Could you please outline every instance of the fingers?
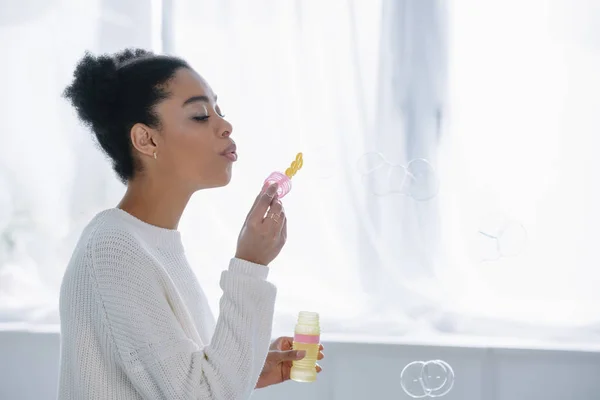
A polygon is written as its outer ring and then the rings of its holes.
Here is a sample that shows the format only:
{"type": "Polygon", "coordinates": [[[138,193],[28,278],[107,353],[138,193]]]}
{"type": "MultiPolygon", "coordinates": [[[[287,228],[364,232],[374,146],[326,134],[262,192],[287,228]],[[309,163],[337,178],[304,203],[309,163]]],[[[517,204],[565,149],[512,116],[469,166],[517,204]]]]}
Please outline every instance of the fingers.
{"type": "Polygon", "coordinates": [[[302,350],[290,350],[288,351],[271,351],[269,355],[274,360],[279,362],[290,361],[294,361],[303,359],[306,355],[306,351],[302,350]]]}
{"type": "Polygon", "coordinates": [[[283,235],[285,229],[285,235],[287,235],[287,219],[281,201],[277,200],[273,202],[265,219],[265,222],[275,222],[276,226],[273,233],[277,236],[281,236],[285,243],[286,238],[283,235]]]}
{"type": "Polygon", "coordinates": [[[269,210],[267,214],[267,218],[269,218],[269,215],[273,215],[276,220],[276,221],[280,221],[282,222],[280,226],[283,225],[283,221],[281,221],[282,217],[283,210],[283,206],[281,202],[278,198],[276,198],[271,202],[269,210]]]}
{"type": "MultiPolygon", "coordinates": [[[[324,349],[323,345],[321,343],[319,346],[319,353],[317,357],[317,360],[322,360],[324,357],[323,349],[324,349]]],[[[317,373],[320,373],[322,370],[321,366],[317,363],[316,366],[317,373]]]]}
{"type": "Polygon", "coordinates": [[[291,350],[293,346],[293,337],[283,336],[278,338],[272,342],[269,349],[271,350],[275,350],[284,351],[291,350]]]}
{"type": "MultiPolygon", "coordinates": [[[[281,350],[273,350],[276,354],[274,355],[278,360],[283,361],[287,361],[300,360],[306,356],[306,351],[302,350],[281,350]]],[[[317,356],[317,360],[321,360],[324,358],[324,354],[321,350],[317,356]]]]}
{"type": "Polygon", "coordinates": [[[269,350],[281,350],[281,342],[282,338],[281,337],[274,340],[269,347],[269,350]]]}
{"type": "Polygon", "coordinates": [[[285,214],[285,212],[282,212],[283,223],[281,225],[281,236],[284,242],[287,240],[287,218],[285,214]]]}
{"type": "MultiPolygon", "coordinates": [[[[275,350],[281,353],[286,353],[290,354],[290,357],[294,357],[294,350],[292,350],[293,344],[293,337],[286,336],[282,336],[277,338],[271,343],[270,350],[275,350]]],[[[324,357],[323,349],[325,349],[321,343],[319,346],[319,352],[317,356],[317,360],[322,360],[324,357]]],[[[301,351],[297,350],[296,353],[301,351]]]]}
{"type": "Polygon", "coordinates": [[[267,212],[267,211],[273,202],[277,197],[276,195],[278,186],[277,184],[273,184],[259,194],[256,199],[248,215],[247,220],[256,223],[262,222],[263,218],[267,212]]]}
{"type": "MultiPolygon", "coordinates": [[[[283,207],[282,202],[276,197],[272,202],[270,206],[269,210],[262,223],[273,224],[272,228],[272,232],[275,237],[281,237],[284,227],[285,227],[287,233],[287,227],[286,223],[287,219],[283,207]]],[[[286,239],[282,237],[284,243],[286,239]]]]}
{"type": "MultiPolygon", "coordinates": [[[[282,362],[288,362],[295,361],[303,359],[306,355],[306,351],[302,350],[298,350],[280,351],[275,350],[269,352],[268,358],[273,361],[282,362]]],[[[317,360],[323,360],[324,356],[323,352],[320,351],[317,357],[317,360]]],[[[317,362],[315,367],[318,373],[322,371],[322,368],[317,362]]],[[[281,340],[288,339],[285,337],[283,338],[279,338],[275,341],[281,340]]],[[[291,362],[289,365],[292,366],[291,362]]],[[[322,346],[319,348],[322,349],[322,346]]]]}
{"type": "Polygon", "coordinates": [[[291,350],[293,347],[293,337],[292,337],[284,336],[286,337],[281,337],[281,343],[280,341],[281,346],[281,350],[291,350]]]}

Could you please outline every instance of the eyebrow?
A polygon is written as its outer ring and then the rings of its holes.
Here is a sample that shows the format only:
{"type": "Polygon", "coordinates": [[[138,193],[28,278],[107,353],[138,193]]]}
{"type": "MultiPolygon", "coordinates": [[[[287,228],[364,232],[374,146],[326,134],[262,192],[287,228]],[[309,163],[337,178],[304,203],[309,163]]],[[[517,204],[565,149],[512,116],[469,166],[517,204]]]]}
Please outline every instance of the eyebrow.
{"type": "MultiPolygon", "coordinates": [[[[205,102],[210,103],[210,98],[204,95],[199,95],[201,96],[194,96],[187,99],[183,104],[183,106],[196,102],[205,102]]],[[[214,99],[215,104],[217,101],[217,97],[215,94],[214,99]]]]}

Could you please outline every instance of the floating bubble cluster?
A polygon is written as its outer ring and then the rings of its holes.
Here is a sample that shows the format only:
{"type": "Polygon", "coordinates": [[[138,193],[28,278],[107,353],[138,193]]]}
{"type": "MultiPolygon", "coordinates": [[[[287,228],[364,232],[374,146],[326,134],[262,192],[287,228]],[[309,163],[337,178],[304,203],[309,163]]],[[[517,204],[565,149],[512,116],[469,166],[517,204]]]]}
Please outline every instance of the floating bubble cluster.
{"type": "Polygon", "coordinates": [[[393,164],[386,160],[382,153],[373,152],[367,153],[360,157],[357,163],[358,172],[362,175],[363,180],[372,194],[379,196],[385,196],[393,194],[400,194],[408,196],[418,201],[424,201],[429,200],[437,195],[439,188],[439,180],[432,165],[427,160],[419,158],[411,160],[406,166],[402,165],[393,164]]]}
{"type": "Polygon", "coordinates": [[[506,257],[513,257],[517,256],[523,252],[526,246],[527,240],[527,232],[522,224],[509,218],[502,214],[490,214],[483,219],[478,230],[478,247],[479,255],[482,261],[494,261],[506,257]]]}
{"type": "Polygon", "coordinates": [[[401,373],[401,385],[404,392],[409,396],[413,398],[422,398],[429,397],[434,398],[443,396],[450,392],[454,384],[454,372],[450,365],[444,361],[440,360],[433,360],[429,361],[414,361],[405,366],[401,373]]]}

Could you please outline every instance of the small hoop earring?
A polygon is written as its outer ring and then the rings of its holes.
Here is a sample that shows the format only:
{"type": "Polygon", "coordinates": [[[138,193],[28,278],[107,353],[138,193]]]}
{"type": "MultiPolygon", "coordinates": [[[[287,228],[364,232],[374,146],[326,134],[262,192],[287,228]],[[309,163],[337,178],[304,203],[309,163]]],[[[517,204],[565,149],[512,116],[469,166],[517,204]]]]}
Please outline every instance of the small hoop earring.
{"type": "Polygon", "coordinates": [[[157,154],[155,151],[153,154],[154,159],[156,160],[157,158],[157,154]]]}

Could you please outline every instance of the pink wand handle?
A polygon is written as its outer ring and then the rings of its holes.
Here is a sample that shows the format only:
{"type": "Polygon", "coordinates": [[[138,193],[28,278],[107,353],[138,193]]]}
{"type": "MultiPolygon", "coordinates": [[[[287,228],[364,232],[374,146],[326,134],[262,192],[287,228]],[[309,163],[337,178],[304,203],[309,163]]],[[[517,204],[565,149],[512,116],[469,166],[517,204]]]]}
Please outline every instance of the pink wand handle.
{"type": "Polygon", "coordinates": [[[264,189],[274,183],[278,183],[278,188],[277,193],[279,198],[283,198],[286,194],[290,192],[292,185],[291,181],[285,174],[278,172],[272,172],[266,179],[264,183],[264,189]]]}

